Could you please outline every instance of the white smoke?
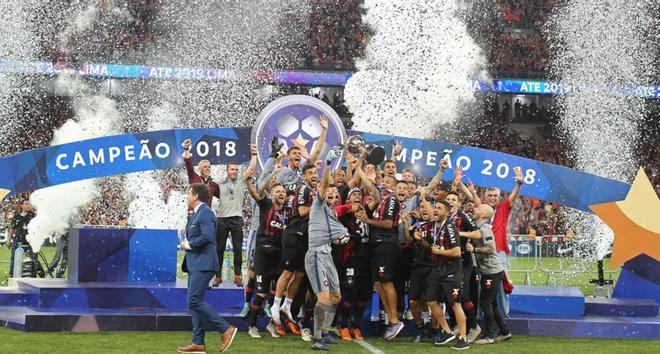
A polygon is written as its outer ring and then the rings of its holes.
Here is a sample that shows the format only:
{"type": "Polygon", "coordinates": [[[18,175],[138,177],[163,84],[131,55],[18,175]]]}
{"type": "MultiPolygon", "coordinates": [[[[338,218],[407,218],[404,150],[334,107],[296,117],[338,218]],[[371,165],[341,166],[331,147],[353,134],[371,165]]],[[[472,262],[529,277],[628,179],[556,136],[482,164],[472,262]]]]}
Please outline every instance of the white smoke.
{"type": "MultiPolygon", "coordinates": [[[[80,78],[63,73],[56,81],[55,86],[72,96],[75,115],[74,119],[70,119],[54,132],[52,145],[64,144],[118,133],[121,129],[118,125],[120,118],[115,102],[107,97],[96,95],[92,89],[84,82],[80,78]]],[[[65,232],[78,212],[79,208],[91,201],[96,190],[94,178],[42,189],[35,191],[31,196],[31,201],[36,210],[36,217],[29,223],[27,240],[33,248],[35,252],[39,251],[46,238],[53,236],[59,237],[65,232]]],[[[99,7],[91,5],[79,11],[67,25],[60,38],[67,42],[68,38],[89,30],[98,16],[99,7]]]]}
{"type": "MultiPolygon", "coordinates": [[[[28,234],[27,239],[35,251],[39,250],[46,238],[54,235],[59,236],[66,231],[79,208],[92,200],[95,190],[95,179],[89,179],[41,189],[34,192],[31,196],[31,201],[36,209],[36,216],[28,226],[28,234]]],[[[74,98],[74,106],[76,113],[76,117],[65,122],[54,134],[53,145],[58,145],[112,134],[118,132],[116,124],[119,120],[119,115],[115,108],[115,102],[104,96],[87,96],[86,87],[79,79],[65,76],[60,76],[63,85],[76,91],[78,96],[74,98]]]]}
{"type": "MultiPolygon", "coordinates": [[[[125,184],[126,196],[130,201],[129,210],[128,224],[137,228],[164,229],[184,229],[186,224],[187,209],[186,202],[186,194],[176,189],[172,190],[166,195],[161,188],[163,174],[156,171],[146,171],[148,172],[133,173],[126,176],[125,184]]],[[[150,110],[147,118],[148,122],[148,131],[170,129],[177,126],[179,121],[174,109],[170,103],[165,103],[150,110]]]]}
{"type": "Polygon", "coordinates": [[[185,228],[187,212],[186,201],[186,194],[173,189],[166,200],[155,172],[139,172],[126,175],[125,186],[129,198],[133,198],[129,206],[129,213],[128,224],[137,228],[162,229],[172,229],[177,230],[185,228]]]}
{"type": "MultiPolygon", "coordinates": [[[[554,73],[564,84],[573,84],[574,92],[559,98],[559,103],[563,112],[561,125],[573,148],[572,157],[578,170],[625,182],[631,181],[637,168],[635,153],[639,139],[639,125],[646,113],[644,99],[637,97],[624,97],[610,91],[611,85],[634,84],[646,85],[652,82],[654,48],[658,40],[648,33],[653,27],[652,6],[658,6],[657,2],[617,0],[606,2],[597,2],[585,0],[574,0],[555,8],[546,30],[555,56],[553,60],[554,73]]],[[[579,257],[583,259],[602,258],[609,253],[613,235],[611,230],[598,218],[592,215],[571,210],[567,212],[570,226],[575,229],[580,244],[579,257]]]]}
{"type": "Polygon", "coordinates": [[[347,106],[354,115],[355,128],[368,131],[424,138],[430,136],[436,125],[453,121],[459,112],[460,105],[474,100],[473,92],[468,85],[468,80],[474,78],[485,78],[486,74],[480,69],[485,67],[485,60],[479,47],[470,36],[458,13],[461,7],[458,1],[430,1],[366,0],[366,15],[362,18],[375,32],[366,49],[366,58],[357,63],[358,72],[349,79],[344,92],[347,106]]]}

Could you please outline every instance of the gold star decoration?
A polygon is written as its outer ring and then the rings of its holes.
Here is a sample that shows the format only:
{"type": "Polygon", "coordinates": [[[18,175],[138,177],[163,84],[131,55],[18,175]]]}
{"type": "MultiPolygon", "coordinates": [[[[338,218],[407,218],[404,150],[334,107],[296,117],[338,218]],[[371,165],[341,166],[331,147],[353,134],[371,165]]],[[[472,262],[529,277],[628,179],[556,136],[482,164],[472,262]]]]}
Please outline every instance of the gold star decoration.
{"type": "Polygon", "coordinates": [[[301,149],[302,155],[303,157],[307,159],[309,158],[309,154],[307,149],[306,146],[309,141],[309,140],[304,139],[302,135],[299,133],[298,135],[292,142],[295,146],[301,149]]]}
{"type": "Polygon", "coordinates": [[[660,200],[657,196],[644,170],[640,168],[628,193],[625,200],[588,206],[591,210],[613,230],[615,236],[610,264],[610,268],[614,268],[643,253],[660,262],[660,200]]]}

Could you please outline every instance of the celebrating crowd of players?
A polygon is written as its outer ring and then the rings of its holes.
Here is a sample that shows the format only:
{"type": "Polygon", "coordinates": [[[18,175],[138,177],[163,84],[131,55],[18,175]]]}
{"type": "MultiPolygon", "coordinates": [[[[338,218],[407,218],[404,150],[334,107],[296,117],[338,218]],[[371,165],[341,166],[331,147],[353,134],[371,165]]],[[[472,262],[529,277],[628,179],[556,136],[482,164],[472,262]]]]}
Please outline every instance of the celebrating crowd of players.
{"type": "MultiPolygon", "coordinates": [[[[239,178],[254,200],[253,219],[248,241],[248,279],[245,289],[245,306],[240,315],[249,319],[249,336],[260,339],[257,321],[262,314],[269,318],[266,330],[275,338],[290,332],[312,342],[312,349],[330,350],[329,345],[340,342],[330,329],[336,329],[341,340],[364,340],[360,329],[373,289],[377,290],[385,324],[383,338],[392,341],[404,328],[403,320],[412,320],[417,327],[412,342],[418,343],[426,339],[437,345],[452,344],[453,349],[468,349],[469,343],[490,344],[512,337],[505,320],[508,311],[506,257],[508,250],[505,233],[511,207],[522,185],[522,175],[519,169],[514,169],[515,186],[510,196],[500,203],[499,189],[488,189],[484,205],[472,185],[462,184],[462,171],[457,167],[452,183],[440,180],[449,162],[442,160],[440,169],[427,186],[418,186],[411,170],[398,174],[394,160],[401,146],[394,146],[392,159],[385,161],[382,169],[366,161],[364,150],[358,156],[345,152],[345,168],[330,169],[342,153],[338,146],[330,150],[323,162],[318,160],[325,141],[328,123],[326,117],[321,117],[322,133],[310,154],[295,145],[284,152],[275,138],[271,144],[271,155],[258,176],[253,162],[239,178]],[[478,307],[483,314],[484,330],[477,323],[478,307]]],[[[257,153],[254,145],[251,150],[255,162],[257,153]]]]}

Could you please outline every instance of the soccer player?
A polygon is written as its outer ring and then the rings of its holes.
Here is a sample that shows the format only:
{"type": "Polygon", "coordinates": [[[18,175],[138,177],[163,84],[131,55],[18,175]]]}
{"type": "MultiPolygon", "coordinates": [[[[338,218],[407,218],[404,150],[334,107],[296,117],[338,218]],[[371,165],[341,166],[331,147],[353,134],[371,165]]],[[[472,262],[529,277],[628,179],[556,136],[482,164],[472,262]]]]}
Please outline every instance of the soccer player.
{"type": "MultiPolygon", "coordinates": [[[[342,299],[339,314],[340,335],[342,339],[348,341],[353,339],[364,340],[360,327],[366,305],[370,299],[373,287],[371,276],[371,263],[368,252],[369,233],[367,225],[355,217],[354,213],[349,213],[339,219],[347,227],[351,238],[349,242],[341,247],[339,261],[339,270],[342,299]],[[349,321],[352,316],[353,320],[349,330],[349,321]]],[[[367,195],[378,198],[375,188],[371,182],[367,179],[359,164],[356,169],[356,176],[362,181],[363,187],[367,195]]],[[[355,187],[348,193],[348,203],[356,206],[357,209],[363,209],[364,194],[360,188],[355,187]]]]}
{"type": "Polygon", "coordinates": [[[406,309],[405,298],[408,289],[414,253],[412,238],[409,234],[408,225],[412,222],[411,217],[417,207],[417,198],[408,198],[408,184],[404,181],[397,181],[395,188],[395,195],[400,207],[400,221],[398,225],[399,247],[399,253],[396,261],[395,276],[394,284],[397,292],[397,315],[401,318],[405,318],[406,309]]]}
{"type": "Polygon", "coordinates": [[[422,313],[427,307],[426,303],[421,302],[424,293],[426,289],[426,281],[433,267],[431,248],[433,242],[432,235],[435,228],[435,223],[432,217],[433,213],[432,208],[427,208],[430,204],[426,203],[420,207],[421,220],[413,225],[408,225],[408,221],[404,220],[406,230],[412,231],[414,235],[413,246],[414,254],[412,260],[408,297],[414,322],[416,327],[416,332],[412,341],[414,343],[419,343],[424,336],[427,328],[422,317],[422,313]]]}
{"type": "MultiPolygon", "coordinates": [[[[445,200],[436,203],[434,210],[436,221],[435,227],[432,231],[433,242],[431,246],[432,258],[434,266],[427,280],[427,286],[424,297],[431,311],[435,326],[440,326],[442,330],[437,329],[434,338],[434,344],[439,345],[445,344],[453,340],[455,336],[451,331],[440,306],[439,301],[443,301],[453,312],[459,327],[459,335],[458,340],[451,348],[456,349],[465,349],[469,348],[466,337],[466,319],[460,303],[462,282],[461,274],[461,254],[459,236],[454,226],[448,219],[451,207],[445,200]]],[[[425,207],[429,208],[428,202],[424,201],[425,207]]]]}
{"type": "Polygon", "coordinates": [[[504,273],[504,269],[501,264],[496,254],[496,248],[493,231],[489,222],[493,215],[493,210],[491,206],[487,205],[480,205],[475,212],[475,215],[481,236],[480,240],[473,240],[473,244],[468,243],[466,247],[467,251],[476,255],[477,261],[481,275],[481,292],[480,303],[484,316],[484,337],[476,341],[477,344],[491,344],[497,341],[507,340],[512,336],[503,315],[499,309],[496,296],[504,273]],[[495,326],[495,325],[499,326],[499,333],[495,326]]]}
{"type": "MultiPolygon", "coordinates": [[[[256,282],[255,286],[257,294],[253,301],[251,308],[250,325],[248,333],[252,338],[260,338],[256,325],[258,316],[261,311],[264,300],[271,287],[271,282],[276,280],[280,274],[281,246],[281,239],[285,229],[288,216],[284,208],[286,197],[286,191],[281,184],[275,183],[270,186],[270,198],[265,195],[265,190],[271,181],[282,169],[276,168],[264,181],[258,190],[247,180],[251,174],[246,174],[246,185],[249,192],[256,201],[259,208],[260,227],[258,232],[254,257],[254,270],[256,282]]],[[[269,323],[267,329],[272,337],[279,337],[273,323],[269,323]]]]}
{"type": "Polygon", "coordinates": [[[356,218],[369,225],[369,245],[371,250],[372,264],[372,274],[374,285],[378,292],[388,317],[389,323],[383,339],[392,340],[400,333],[404,326],[397,316],[397,294],[394,285],[394,270],[399,251],[398,222],[400,211],[400,206],[395,196],[391,195],[384,196],[393,192],[383,193],[383,198],[373,210],[373,205],[369,205],[367,209],[356,213],[356,218]]]}
{"type": "MultiPolygon", "coordinates": [[[[258,205],[254,199],[251,206],[252,212],[250,227],[248,234],[247,247],[246,251],[247,255],[247,273],[248,281],[244,289],[245,299],[245,304],[239,316],[245,318],[249,315],[250,305],[256,282],[253,265],[254,251],[260,219],[258,205]]],[[[276,137],[271,142],[271,153],[269,158],[264,165],[261,174],[257,179],[256,188],[263,184],[266,177],[270,175],[276,166],[280,166],[284,155],[281,151],[282,146],[276,137]]],[[[249,168],[244,172],[250,174],[250,176],[243,176],[253,180],[257,177],[255,171],[249,168]]],[[[270,317],[270,307],[265,303],[263,307],[266,317],[270,317]]],[[[270,186],[266,187],[265,191],[270,191],[270,186]]],[[[271,178],[270,183],[276,182],[271,178]]],[[[250,151],[255,155],[257,151],[250,151]]]]}
{"type": "Polygon", "coordinates": [[[318,179],[318,171],[314,165],[326,141],[328,125],[328,119],[322,114],[320,121],[322,132],[314,147],[307,163],[301,167],[302,151],[299,147],[290,147],[287,153],[288,165],[278,177],[277,181],[285,186],[289,191],[295,191],[296,195],[292,204],[292,215],[282,240],[282,266],[283,270],[277,282],[273,304],[271,308],[272,321],[277,325],[281,325],[280,316],[280,309],[291,323],[295,323],[291,311],[291,305],[305,276],[304,271],[304,259],[308,244],[307,232],[309,211],[318,179]],[[282,305],[282,298],[286,292],[286,297],[282,305]]]}
{"type": "MultiPolygon", "coordinates": [[[[287,151],[287,156],[288,164],[277,177],[277,182],[283,184],[288,191],[295,191],[297,187],[302,181],[303,156],[308,152],[303,150],[298,146],[292,146],[287,151]]],[[[320,116],[321,133],[310,154],[307,163],[313,165],[315,164],[325,144],[327,135],[328,125],[328,120],[326,116],[322,115],[320,116]]]]}
{"type": "MultiPolygon", "coordinates": [[[[305,268],[313,290],[317,298],[314,310],[314,325],[312,349],[329,351],[328,343],[337,344],[337,340],[326,332],[333,321],[340,298],[340,287],[338,274],[333,260],[331,242],[340,243],[349,241],[348,229],[339,222],[337,214],[332,206],[339,197],[337,186],[329,185],[330,165],[337,155],[336,150],[332,150],[328,155],[322,179],[318,188],[318,192],[312,203],[309,213],[309,247],[305,257],[305,268]]],[[[353,212],[359,209],[357,205],[349,205],[348,209],[353,212]]],[[[349,211],[345,207],[343,212],[349,211]]]]}
{"type": "Polygon", "coordinates": [[[308,246],[308,228],[310,207],[315,196],[315,191],[318,181],[318,171],[314,165],[307,164],[302,168],[304,184],[298,187],[296,196],[292,202],[292,214],[282,239],[282,274],[278,279],[274,302],[271,308],[272,320],[276,325],[280,325],[280,310],[284,313],[288,321],[295,323],[291,311],[291,306],[305,275],[304,259],[308,246]],[[279,305],[286,290],[286,298],[282,306],[279,305]]]}
{"type": "MultiPolygon", "coordinates": [[[[461,203],[458,194],[454,191],[449,191],[446,196],[446,200],[452,208],[449,217],[449,221],[453,223],[457,230],[460,236],[460,241],[462,265],[462,292],[461,303],[467,319],[468,337],[468,342],[473,342],[482,330],[477,323],[477,315],[475,306],[471,300],[471,291],[477,291],[476,287],[473,290],[473,284],[477,286],[475,275],[473,271],[476,264],[472,254],[466,251],[466,245],[472,238],[476,239],[481,237],[477,226],[471,217],[464,213],[461,209],[461,203]]],[[[458,332],[454,329],[454,333],[458,332]]]]}

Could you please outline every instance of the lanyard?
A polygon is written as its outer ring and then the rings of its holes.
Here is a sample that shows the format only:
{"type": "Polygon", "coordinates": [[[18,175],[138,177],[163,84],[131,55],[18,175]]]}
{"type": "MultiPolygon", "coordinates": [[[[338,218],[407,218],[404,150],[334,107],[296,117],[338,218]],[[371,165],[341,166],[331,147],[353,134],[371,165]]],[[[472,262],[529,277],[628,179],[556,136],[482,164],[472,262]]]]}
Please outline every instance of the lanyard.
{"type": "Polygon", "coordinates": [[[281,212],[276,209],[274,209],[275,214],[280,221],[284,224],[286,224],[287,216],[287,214],[283,207],[281,212]]]}
{"type": "Polygon", "coordinates": [[[226,179],[225,182],[230,193],[231,194],[233,195],[234,193],[234,189],[236,182],[232,182],[228,179],[226,179]]]}
{"type": "MultiPolygon", "coordinates": [[[[444,238],[444,226],[446,222],[446,218],[441,225],[440,228],[440,242],[443,242],[444,238]]],[[[434,245],[438,245],[437,242],[437,222],[433,230],[433,243],[434,245]]]]}

